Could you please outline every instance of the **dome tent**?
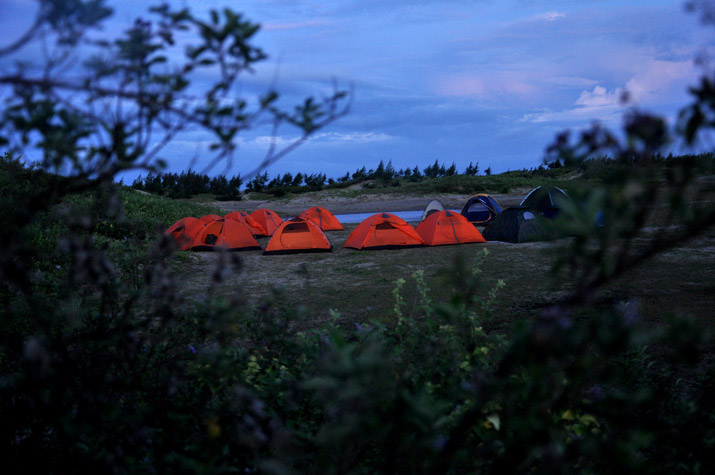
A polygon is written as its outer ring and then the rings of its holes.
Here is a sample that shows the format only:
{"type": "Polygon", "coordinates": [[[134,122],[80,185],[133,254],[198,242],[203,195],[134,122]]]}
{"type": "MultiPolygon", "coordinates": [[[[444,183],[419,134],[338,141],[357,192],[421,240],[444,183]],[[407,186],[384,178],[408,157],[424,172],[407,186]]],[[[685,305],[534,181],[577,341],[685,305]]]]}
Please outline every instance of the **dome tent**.
{"type": "Polygon", "coordinates": [[[451,211],[446,210],[433,213],[417,226],[416,230],[426,245],[432,246],[439,245],[460,244],[467,243],[486,242],[481,233],[464,216],[451,211]]]}
{"type": "Polygon", "coordinates": [[[502,211],[502,209],[496,200],[488,194],[476,194],[468,199],[465,203],[461,211],[461,215],[468,219],[472,224],[481,226],[487,224],[502,211]]]}
{"type": "Polygon", "coordinates": [[[251,217],[258,222],[265,231],[265,236],[272,236],[279,226],[283,223],[283,219],[276,213],[272,210],[261,208],[251,213],[251,217]]]}
{"type": "Polygon", "coordinates": [[[548,239],[548,235],[540,221],[541,214],[536,210],[532,208],[522,207],[511,207],[506,209],[491,221],[482,232],[483,237],[488,241],[500,241],[516,243],[545,240],[548,239]]]}
{"type": "Polygon", "coordinates": [[[327,209],[316,206],[303,211],[298,217],[303,219],[307,219],[319,226],[321,230],[326,231],[339,230],[343,230],[344,228],[337,218],[329,211],[327,209]]]}
{"type": "Polygon", "coordinates": [[[164,235],[170,235],[176,242],[180,250],[188,250],[191,248],[191,244],[196,235],[204,228],[204,224],[198,219],[194,217],[186,217],[177,221],[165,231],[164,235]]]}
{"type": "Polygon", "coordinates": [[[326,235],[316,224],[309,220],[298,217],[283,222],[273,235],[265,248],[264,254],[281,254],[315,252],[332,252],[332,246],[326,235]]]}
{"type": "Polygon", "coordinates": [[[445,210],[445,208],[441,201],[437,199],[433,199],[433,200],[429,202],[424,211],[419,222],[424,222],[427,217],[436,212],[445,210]]]}
{"type": "Polygon", "coordinates": [[[343,247],[361,250],[366,249],[378,250],[379,249],[395,249],[399,248],[423,246],[424,243],[422,239],[412,226],[402,219],[390,213],[378,213],[367,218],[360,223],[350,234],[344,244],[343,247]]]}
{"type": "Polygon", "coordinates": [[[254,236],[266,236],[266,232],[262,225],[247,213],[240,211],[234,211],[229,213],[224,216],[225,219],[231,219],[244,225],[249,229],[254,236]]]}
{"type": "Polygon", "coordinates": [[[558,214],[560,202],[569,199],[568,195],[560,188],[552,186],[540,186],[533,189],[522,201],[520,206],[527,207],[537,210],[545,217],[549,219],[553,219],[558,214]]]}
{"type": "Polygon", "coordinates": [[[221,218],[208,223],[195,237],[191,245],[191,249],[196,251],[201,250],[214,250],[221,249],[230,251],[249,250],[253,250],[260,249],[260,246],[247,227],[233,220],[221,218]]]}
{"type": "Polygon", "coordinates": [[[214,214],[208,214],[210,215],[205,215],[199,218],[198,219],[205,225],[213,221],[219,220],[223,220],[225,218],[224,217],[214,214]]]}

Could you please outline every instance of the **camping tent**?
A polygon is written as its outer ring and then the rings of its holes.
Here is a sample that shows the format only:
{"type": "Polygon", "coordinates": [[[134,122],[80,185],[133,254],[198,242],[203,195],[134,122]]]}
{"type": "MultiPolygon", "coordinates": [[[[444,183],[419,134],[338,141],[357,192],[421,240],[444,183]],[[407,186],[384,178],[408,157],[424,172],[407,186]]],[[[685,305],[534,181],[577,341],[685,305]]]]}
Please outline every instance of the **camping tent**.
{"type": "Polygon", "coordinates": [[[391,249],[396,248],[422,246],[424,242],[415,229],[402,219],[390,213],[378,213],[367,218],[360,223],[350,234],[344,244],[344,247],[359,249],[391,249]]]}
{"type": "Polygon", "coordinates": [[[259,245],[247,227],[233,220],[220,218],[221,219],[210,222],[196,235],[191,245],[191,250],[213,250],[220,248],[231,251],[260,249],[259,245]]]}
{"type": "Polygon", "coordinates": [[[423,222],[427,217],[436,212],[445,210],[445,208],[441,201],[435,199],[430,201],[426,207],[419,222],[423,222]]]}
{"type": "Polygon", "coordinates": [[[329,211],[327,209],[316,206],[308,209],[302,212],[299,217],[303,219],[307,219],[319,226],[321,230],[325,231],[338,230],[343,230],[344,228],[334,215],[329,211]]]}
{"type": "Polygon", "coordinates": [[[229,213],[224,216],[225,219],[231,219],[240,223],[248,227],[251,232],[254,236],[266,236],[266,232],[262,225],[250,215],[244,212],[240,211],[234,211],[229,213]]]}
{"type": "Polygon", "coordinates": [[[225,219],[221,216],[214,214],[208,214],[210,215],[205,215],[200,218],[198,218],[204,225],[217,220],[221,220],[225,219]]]}
{"type": "Polygon", "coordinates": [[[416,230],[426,245],[432,246],[439,245],[456,244],[480,242],[487,242],[481,234],[464,216],[451,211],[446,210],[433,213],[417,226],[416,230]]]}
{"type": "Polygon", "coordinates": [[[542,215],[538,211],[532,208],[522,207],[511,207],[506,209],[491,221],[482,232],[483,237],[488,241],[502,241],[518,243],[533,241],[544,240],[548,238],[547,233],[543,226],[538,219],[542,215]]]}
{"type": "Polygon", "coordinates": [[[545,218],[552,219],[559,213],[559,205],[561,201],[569,199],[568,195],[564,191],[559,188],[551,186],[540,186],[533,189],[522,201],[520,206],[532,208],[538,210],[545,218]]]}
{"type": "Polygon", "coordinates": [[[283,222],[273,235],[265,248],[264,254],[279,254],[313,252],[328,252],[332,251],[332,246],[324,233],[316,224],[309,220],[298,217],[283,222]]]}
{"type": "Polygon", "coordinates": [[[472,224],[481,226],[487,224],[503,210],[494,198],[486,194],[476,194],[468,199],[465,203],[461,211],[461,215],[467,218],[472,224]]]}
{"type": "Polygon", "coordinates": [[[279,215],[272,211],[268,209],[259,209],[251,213],[251,217],[257,221],[261,226],[264,230],[266,236],[272,236],[277,229],[282,224],[283,220],[279,215]]]}
{"type": "Polygon", "coordinates": [[[177,221],[165,231],[165,235],[170,235],[176,242],[180,250],[189,250],[194,237],[204,228],[204,224],[198,219],[194,217],[186,217],[177,221]]]}

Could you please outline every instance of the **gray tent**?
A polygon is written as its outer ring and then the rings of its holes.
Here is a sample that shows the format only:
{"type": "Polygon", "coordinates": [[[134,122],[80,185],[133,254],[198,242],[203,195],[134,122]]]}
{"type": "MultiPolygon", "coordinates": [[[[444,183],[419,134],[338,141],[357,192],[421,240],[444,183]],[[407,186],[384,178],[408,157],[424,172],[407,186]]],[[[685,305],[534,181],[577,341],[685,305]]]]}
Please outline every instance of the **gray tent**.
{"type": "Polygon", "coordinates": [[[428,216],[435,212],[441,211],[445,210],[444,205],[439,200],[435,199],[430,201],[425,209],[421,218],[420,222],[424,221],[428,216]]]}
{"type": "Polygon", "coordinates": [[[533,208],[523,207],[512,207],[504,210],[491,221],[482,232],[483,237],[488,241],[501,241],[517,243],[545,240],[548,239],[548,234],[539,220],[541,213],[533,208]]]}
{"type": "Polygon", "coordinates": [[[521,207],[528,207],[533,208],[540,212],[545,218],[552,219],[559,213],[559,203],[569,199],[568,195],[560,188],[552,186],[540,186],[533,189],[524,199],[520,204],[521,207]]]}

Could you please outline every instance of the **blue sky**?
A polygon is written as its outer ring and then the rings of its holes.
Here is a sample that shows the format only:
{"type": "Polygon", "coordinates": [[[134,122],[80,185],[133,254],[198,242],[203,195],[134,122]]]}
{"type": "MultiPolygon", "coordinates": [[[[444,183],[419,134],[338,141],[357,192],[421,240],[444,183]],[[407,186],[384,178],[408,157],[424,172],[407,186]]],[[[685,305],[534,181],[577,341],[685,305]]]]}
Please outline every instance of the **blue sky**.
{"type": "MultiPolygon", "coordinates": [[[[396,168],[455,162],[461,171],[472,161],[495,172],[539,166],[545,148],[559,130],[581,128],[596,120],[617,129],[624,109],[618,100],[626,90],[637,107],[675,119],[678,110],[688,102],[686,87],[694,84],[701,71],[693,59],[704,50],[713,53],[715,28],[702,26],[697,15],[686,13],[682,2],[654,0],[642,1],[589,0],[431,1],[312,1],[256,0],[229,4],[263,26],[256,41],[270,56],[246,82],[246,91],[262,90],[274,82],[288,104],[329,90],[332,79],[354,86],[354,103],[349,115],[319,132],[313,139],[269,169],[269,174],[322,171],[335,178],[362,166],[375,167],[380,160],[391,161],[396,168]]],[[[195,155],[208,156],[202,135],[189,133],[169,146],[165,154],[173,171],[182,170],[195,155]]],[[[258,130],[244,135],[230,174],[248,171],[264,155],[267,131],[258,130]]],[[[4,32],[20,31],[33,5],[26,0],[4,0],[0,10],[0,26],[4,32]]],[[[148,3],[128,0],[120,4],[109,28],[126,27],[148,3]]],[[[184,2],[196,12],[222,7],[226,3],[208,0],[184,2]]],[[[289,141],[297,134],[286,128],[279,139],[289,141]]]]}

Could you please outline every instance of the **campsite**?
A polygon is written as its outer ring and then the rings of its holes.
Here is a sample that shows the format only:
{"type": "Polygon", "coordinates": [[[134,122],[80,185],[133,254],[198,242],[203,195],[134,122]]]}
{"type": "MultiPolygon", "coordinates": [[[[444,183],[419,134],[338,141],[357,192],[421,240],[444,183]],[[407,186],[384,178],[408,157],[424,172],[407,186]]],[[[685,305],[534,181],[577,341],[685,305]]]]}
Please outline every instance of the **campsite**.
{"type": "MultiPolygon", "coordinates": [[[[330,321],[332,309],[340,314],[340,321],[347,325],[369,322],[379,315],[376,310],[392,306],[394,282],[399,278],[409,279],[415,271],[424,270],[427,281],[436,295],[448,285],[439,275],[456,260],[467,262],[478,259],[486,249],[488,255],[481,260],[484,293],[502,279],[506,285],[499,291],[494,313],[508,318],[496,318],[484,323],[487,327],[507,332],[516,321],[533,316],[568,293],[569,287],[555,286],[550,277],[552,261],[561,242],[541,241],[516,244],[501,241],[450,246],[432,246],[372,252],[343,248],[343,244],[358,224],[344,224],[344,230],[325,232],[332,245],[332,253],[265,256],[259,251],[240,253],[241,272],[229,274],[218,286],[211,282],[212,269],[227,257],[212,253],[191,253],[175,254],[175,264],[182,277],[181,294],[187,298],[200,299],[206,295],[255,300],[271,294],[274,287],[280,290],[287,303],[304,307],[307,320],[293,322],[301,329],[311,329],[330,321]],[[365,289],[370,289],[370,304],[364,305],[365,289]],[[236,289],[241,289],[241,296],[236,296],[236,289]]],[[[669,314],[693,315],[708,322],[715,300],[712,283],[715,279],[715,269],[710,264],[715,256],[715,233],[711,232],[695,241],[684,244],[640,268],[627,278],[612,284],[603,297],[604,304],[637,298],[643,313],[651,321],[658,323],[669,314]]],[[[337,214],[377,211],[409,211],[422,209],[433,199],[432,195],[421,196],[398,193],[366,193],[355,197],[329,191],[323,191],[276,199],[209,203],[224,213],[237,209],[248,210],[269,207],[281,216],[296,216],[311,206],[321,206],[337,214]]],[[[518,206],[531,189],[522,186],[509,193],[492,194],[504,208],[518,206]]],[[[439,197],[447,209],[459,209],[470,198],[469,194],[448,193],[439,197]]],[[[416,288],[405,287],[406,300],[416,301],[416,288]]],[[[268,238],[257,238],[264,248],[268,238]]]]}
{"type": "Polygon", "coordinates": [[[0,439],[7,473],[503,474],[715,473],[715,152],[715,83],[712,2],[585,2],[324,2],[241,2],[238,9],[215,0],[138,7],[136,2],[38,0],[3,3],[0,61],[0,439]]]}

